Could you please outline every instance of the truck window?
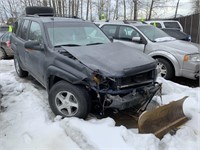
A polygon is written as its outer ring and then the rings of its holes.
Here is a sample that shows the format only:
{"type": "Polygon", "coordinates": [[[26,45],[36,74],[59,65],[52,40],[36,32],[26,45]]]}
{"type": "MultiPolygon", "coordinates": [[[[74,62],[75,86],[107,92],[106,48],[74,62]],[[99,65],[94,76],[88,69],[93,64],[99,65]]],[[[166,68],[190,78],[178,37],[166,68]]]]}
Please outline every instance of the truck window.
{"type": "Polygon", "coordinates": [[[28,40],[38,41],[38,42],[42,43],[42,34],[40,26],[37,22],[32,22],[30,28],[28,40]]]}
{"type": "Polygon", "coordinates": [[[21,31],[19,37],[23,38],[22,39],[26,40],[27,36],[26,38],[28,29],[29,21],[30,20],[25,20],[21,29],[21,31]]]}
{"type": "MultiPolygon", "coordinates": [[[[156,22],[155,21],[156,25],[157,28],[162,28],[161,24],[156,22]]],[[[152,23],[149,24],[154,25],[153,21],[152,23]]]]}

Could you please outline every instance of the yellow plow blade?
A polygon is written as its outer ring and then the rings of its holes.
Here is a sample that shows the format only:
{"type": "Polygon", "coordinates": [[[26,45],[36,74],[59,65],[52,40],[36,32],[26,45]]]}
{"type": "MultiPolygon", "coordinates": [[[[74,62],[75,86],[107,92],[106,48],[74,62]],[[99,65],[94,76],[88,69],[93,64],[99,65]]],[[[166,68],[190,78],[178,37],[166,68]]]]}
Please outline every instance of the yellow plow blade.
{"type": "Polygon", "coordinates": [[[151,133],[155,134],[155,136],[161,139],[165,134],[174,129],[175,129],[186,122],[189,119],[184,115],[183,110],[183,103],[187,97],[187,96],[177,101],[174,101],[166,105],[161,106],[151,111],[147,111],[141,114],[138,121],[138,125],[139,133],[151,133]]]}

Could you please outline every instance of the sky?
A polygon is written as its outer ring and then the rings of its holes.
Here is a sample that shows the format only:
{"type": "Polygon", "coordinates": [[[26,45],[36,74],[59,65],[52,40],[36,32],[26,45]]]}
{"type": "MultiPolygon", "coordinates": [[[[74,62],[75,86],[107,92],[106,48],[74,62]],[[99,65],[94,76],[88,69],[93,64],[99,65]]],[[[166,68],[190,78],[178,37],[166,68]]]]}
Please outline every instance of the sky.
{"type": "MultiPolygon", "coordinates": [[[[176,7],[178,0],[168,0],[170,1],[166,3],[166,6],[175,6],[173,7],[167,7],[159,9],[158,7],[158,9],[154,9],[156,13],[156,14],[157,15],[153,14],[152,18],[170,18],[174,17],[175,13],[176,7]]],[[[193,0],[180,0],[178,9],[177,14],[180,15],[186,16],[192,14],[192,10],[191,7],[192,9],[191,1],[193,0]]],[[[139,13],[139,17],[143,17],[145,16],[140,14],[142,13],[139,13]]],[[[151,2],[151,0],[148,0],[146,1],[151,2]]]]}
{"type": "MultiPolygon", "coordinates": [[[[192,88],[174,83],[166,80],[162,78],[158,78],[158,82],[162,83],[162,103],[166,104],[174,100],[182,99],[185,96],[189,96],[183,104],[183,109],[185,114],[190,120],[178,128],[174,135],[167,133],[161,141],[152,134],[139,134],[137,128],[132,128],[128,129],[124,126],[115,126],[116,122],[112,118],[108,117],[102,119],[98,119],[93,115],[89,115],[86,120],[75,118],[67,118],[61,119],[61,117],[53,115],[48,103],[48,96],[46,90],[35,82],[30,78],[23,79],[18,77],[14,69],[14,65],[13,60],[0,60],[0,80],[1,92],[3,96],[0,100],[5,108],[6,107],[5,111],[0,112],[0,150],[79,150],[112,150],[110,149],[136,150],[200,150],[200,87],[196,88],[192,88]]],[[[159,96],[155,96],[153,100],[161,103],[159,96]]]]}
{"type": "MultiPolygon", "coordinates": [[[[191,14],[192,12],[191,7],[192,9],[191,0],[180,0],[179,7],[177,13],[178,14],[185,16],[191,14]]],[[[169,11],[167,15],[166,13],[166,17],[168,17],[169,15],[169,17],[174,15],[175,13],[175,8],[174,8],[170,10],[169,11]]],[[[174,4],[172,5],[176,5],[178,0],[174,0],[174,4]]]]}
{"type": "MultiPolygon", "coordinates": [[[[175,6],[172,8],[168,7],[163,9],[154,9],[156,13],[152,15],[152,18],[170,18],[174,17],[175,11],[175,7],[177,3],[178,0],[168,0],[170,1],[165,4],[169,6],[175,6]]],[[[191,5],[191,1],[195,1],[193,0],[180,0],[179,8],[178,10],[178,14],[183,15],[183,16],[188,15],[192,13],[191,5]]],[[[144,18],[145,20],[146,16],[144,12],[147,9],[143,9],[143,12],[139,11],[138,15],[138,19],[144,18]]],[[[94,20],[98,20],[98,17],[96,7],[94,7],[93,14],[93,18],[94,20]]],[[[121,16],[120,18],[123,19],[123,7],[124,6],[120,5],[120,9],[119,14],[120,12],[121,16]]],[[[85,18],[86,12],[86,0],[83,2],[85,2],[83,14],[84,19],[85,18]]],[[[129,7],[127,3],[127,17],[130,16],[130,5],[129,7]]],[[[116,0],[111,0],[111,6],[114,10],[115,1],[116,0]]],[[[142,0],[150,3],[152,1],[150,0],[142,0]]],[[[113,12],[111,15],[111,20],[113,17],[113,12]]],[[[20,9],[19,11],[21,11],[20,9]]]]}

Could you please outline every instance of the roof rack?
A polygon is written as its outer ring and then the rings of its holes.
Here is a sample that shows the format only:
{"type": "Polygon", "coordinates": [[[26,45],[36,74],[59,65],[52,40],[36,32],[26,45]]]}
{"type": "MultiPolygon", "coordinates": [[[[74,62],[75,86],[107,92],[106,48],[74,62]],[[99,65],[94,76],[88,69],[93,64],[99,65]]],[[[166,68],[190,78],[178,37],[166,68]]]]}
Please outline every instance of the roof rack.
{"type": "Polygon", "coordinates": [[[104,22],[120,22],[125,24],[129,24],[130,23],[126,21],[128,20],[107,20],[104,22]]]}
{"type": "Polygon", "coordinates": [[[38,16],[36,17],[43,16],[54,16],[54,9],[51,7],[39,7],[33,6],[31,7],[26,7],[25,12],[27,16],[38,16]]]}

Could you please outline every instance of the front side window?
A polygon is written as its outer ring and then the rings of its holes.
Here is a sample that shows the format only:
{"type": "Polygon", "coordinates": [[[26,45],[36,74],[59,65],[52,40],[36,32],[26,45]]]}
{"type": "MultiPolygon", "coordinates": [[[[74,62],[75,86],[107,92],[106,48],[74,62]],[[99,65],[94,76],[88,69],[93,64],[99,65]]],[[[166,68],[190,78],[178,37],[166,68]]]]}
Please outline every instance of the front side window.
{"type": "Polygon", "coordinates": [[[39,41],[37,42],[42,43],[42,34],[40,26],[37,22],[32,22],[30,28],[28,40],[39,41]]]}
{"type": "Polygon", "coordinates": [[[22,39],[26,40],[26,38],[28,30],[29,20],[25,20],[21,29],[20,35],[19,35],[22,39]]]}
{"type": "Polygon", "coordinates": [[[113,25],[104,25],[102,28],[103,32],[108,36],[110,36],[114,38],[115,38],[116,30],[117,30],[117,26],[113,25]]]}
{"type": "Polygon", "coordinates": [[[51,45],[56,46],[64,46],[62,45],[70,46],[74,46],[93,45],[98,44],[109,43],[110,41],[106,36],[96,25],[92,24],[73,23],[53,23],[51,24],[49,23],[45,25],[47,30],[47,34],[50,41],[51,45]]]}
{"type": "Polygon", "coordinates": [[[132,27],[124,26],[120,26],[119,33],[119,39],[125,40],[132,41],[132,38],[135,37],[139,37],[139,33],[134,29],[132,27]]]}

